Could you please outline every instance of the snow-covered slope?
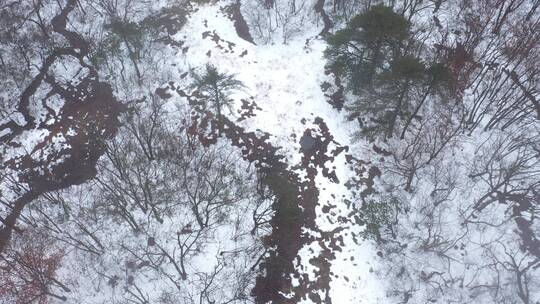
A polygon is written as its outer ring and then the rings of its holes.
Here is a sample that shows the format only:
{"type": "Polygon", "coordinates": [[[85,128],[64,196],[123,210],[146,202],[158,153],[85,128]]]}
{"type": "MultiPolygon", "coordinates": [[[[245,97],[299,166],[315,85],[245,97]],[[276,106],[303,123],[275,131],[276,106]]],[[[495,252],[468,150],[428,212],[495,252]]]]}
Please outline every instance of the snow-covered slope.
{"type": "MultiPolygon", "coordinates": [[[[14,1],[0,8],[0,26],[0,77],[7,79],[0,87],[0,162],[0,304],[25,302],[84,304],[227,304],[362,303],[366,304],[423,303],[535,303],[540,295],[540,241],[537,237],[540,168],[537,109],[536,68],[522,54],[537,55],[531,21],[538,13],[531,4],[503,1],[495,8],[469,1],[359,1],[291,0],[201,1],[61,0],[32,2],[14,1]],[[412,50],[399,50],[383,59],[381,83],[353,93],[353,78],[333,75],[332,51],[348,52],[348,45],[325,52],[338,30],[369,31],[347,20],[356,15],[364,18],[377,10],[405,22],[412,50]],[[410,55],[420,71],[417,84],[394,70],[394,64],[410,55]],[[201,81],[212,70],[233,87],[220,92],[217,83],[201,81]],[[362,137],[372,123],[388,130],[362,137]],[[512,50],[513,39],[523,36],[532,39],[512,50]],[[433,87],[438,69],[442,67],[441,89],[433,87]],[[492,31],[489,35],[476,32],[482,22],[492,31]],[[498,33],[502,29],[513,36],[509,40],[498,33]],[[360,105],[353,114],[350,105],[360,105]]],[[[369,43],[360,39],[353,48],[364,56],[369,43]]]]}
{"type": "MultiPolygon", "coordinates": [[[[300,140],[305,130],[320,128],[314,122],[317,117],[322,118],[335,142],[332,146],[349,146],[353,155],[361,157],[364,147],[351,144],[351,135],[355,127],[352,122],[346,120],[345,113],[336,109],[330,104],[321,87],[324,82],[333,83],[332,75],[326,74],[323,54],[326,44],[318,34],[321,30],[316,26],[306,27],[303,33],[286,43],[255,45],[240,38],[235,31],[233,24],[218,6],[202,7],[190,17],[184,32],[180,35],[190,48],[185,55],[177,58],[180,63],[189,67],[203,67],[207,62],[217,66],[223,71],[235,74],[246,86],[245,92],[238,93],[237,99],[252,97],[258,107],[253,116],[240,124],[248,130],[260,130],[271,134],[269,141],[280,149],[278,153],[286,156],[286,160],[291,168],[299,164],[302,156],[300,140]],[[217,39],[204,35],[209,32],[217,39]]],[[[341,219],[348,217],[353,209],[345,203],[352,200],[357,205],[345,183],[356,174],[346,159],[346,153],[342,153],[332,161],[328,161],[324,166],[336,169],[337,183],[325,177],[319,168],[316,180],[319,193],[316,210],[318,227],[323,231],[330,232],[337,228],[344,228],[333,237],[341,241],[340,250],[334,251],[335,257],[331,259],[331,274],[330,293],[333,303],[379,303],[384,297],[382,282],[373,274],[377,266],[375,249],[370,242],[359,237],[364,227],[353,222],[344,223],[341,219]],[[330,214],[322,211],[332,205],[330,214]]],[[[320,245],[316,241],[301,249],[302,271],[310,276],[316,276],[317,267],[305,262],[320,253],[320,245]]],[[[233,119],[238,113],[230,113],[233,119]]]]}

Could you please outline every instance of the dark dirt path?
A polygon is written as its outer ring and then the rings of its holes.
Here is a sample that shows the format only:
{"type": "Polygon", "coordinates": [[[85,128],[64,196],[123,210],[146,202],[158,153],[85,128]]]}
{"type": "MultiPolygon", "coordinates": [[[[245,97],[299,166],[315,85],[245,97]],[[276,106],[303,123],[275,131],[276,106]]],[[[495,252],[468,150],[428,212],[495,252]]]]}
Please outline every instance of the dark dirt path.
{"type": "Polygon", "coordinates": [[[17,147],[16,138],[25,131],[38,130],[48,130],[49,134],[36,145],[31,153],[0,163],[0,170],[10,169],[16,172],[20,184],[26,184],[29,189],[20,193],[18,198],[10,203],[11,209],[9,213],[2,221],[3,226],[0,230],[0,253],[6,247],[13,231],[17,229],[16,222],[26,205],[43,193],[61,189],[87,181],[96,175],[96,163],[104,151],[103,142],[116,134],[118,123],[118,116],[124,107],[114,97],[110,85],[99,80],[95,68],[85,63],[84,59],[89,53],[88,43],[78,34],[66,29],[68,16],[76,6],[77,0],[70,0],[60,13],[51,20],[53,31],[63,36],[70,46],[55,49],[45,60],[39,72],[27,88],[22,93],[18,107],[19,112],[24,116],[26,123],[21,126],[12,121],[0,126],[0,133],[7,129],[7,134],[0,138],[0,143],[10,147],[17,147]],[[82,69],[86,70],[86,74],[80,78],[78,84],[62,83],[48,73],[51,66],[68,56],[75,58],[82,69]],[[43,122],[38,125],[30,107],[30,98],[40,99],[45,109],[48,99],[53,97],[63,99],[64,105],[57,117],[53,117],[55,122],[46,124],[43,122]],[[67,147],[60,149],[53,148],[56,136],[64,137],[67,147]],[[45,97],[34,96],[42,85],[50,89],[45,97]],[[39,158],[31,157],[33,153],[44,155],[39,158]]]}
{"type": "MultiPolygon", "coordinates": [[[[334,139],[324,121],[318,117],[314,119],[314,127],[306,128],[300,140],[303,144],[299,152],[302,156],[301,163],[293,167],[286,163],[278,148],[269,143],[270,134],[249,132],[224,116],[215,117],[212,113],[198,109],[199,100],[194,96],[190,96],[173,86],[164,90],[176,91],[180,96],[187,97],[196,110],[187,133],[191,136],[196,136],[203,145],[214,145],[220,137],[224,137],[241,150],[245,160],[255,165],[260,177],[260,182],[270,189],[275,196],[272,206],[274,214],[271,220],[272,232],[263,240],[268,253],[259,266],[260,272],[252,293],[256,303],[295,303],[308,298],[316,303],[332,303],[329,293],[332,274],[330,270],[332,260],[335,258],[334,252],[339,251],[343,241],[338,233],[345,228],[338,228],[333,231],[322,231],[316,224],[316,208],[319,204],[319,190],[315,180],[318,170],[333,183],[340,183],[333,168],[328,168],[327,164],[332,163],[337,156],[348,151],[348,147],[340,146],[334,139]],[[318,255],[306,262],[316,267],[315,280],[309,278],[307,274],[298,269],[299,251],[304,247],[316,242],[322,249],[318,255]],[[301,178],[298,172],[305,172],[308,178],[301,178]],[[298,280],[299,284],[293,284],[292,278],[298,280]],[[331,143],[336,147],[331,149],[331,143]]],[[[239,121],[255,115],[252,111],[258,106],[253,102],[244,101],[239,121]]]]}

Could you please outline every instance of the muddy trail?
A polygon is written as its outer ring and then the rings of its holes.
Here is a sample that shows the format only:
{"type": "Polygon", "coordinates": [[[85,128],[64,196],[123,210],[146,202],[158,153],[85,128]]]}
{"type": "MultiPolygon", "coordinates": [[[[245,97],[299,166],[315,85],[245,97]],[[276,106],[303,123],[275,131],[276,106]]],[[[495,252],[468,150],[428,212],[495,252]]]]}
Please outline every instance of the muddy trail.
{"type": "MultiPolygon", "coordinates": [[[[299,252],[302,247],[317,239],[303,232],[302,227],[309,228],[313,231],[318,231],[315,222],[315,206],[317,205],[318,191],[313,178],[301,182],[300,176],[285,163],[282,156],[278,154],[278,149],[267,142],[268,134],[260,136],[252,132],[247,132],[230,120],[223,116],[216,117],[211,113],[206,112],[194,117],[191,126],[187,131],[191,135],[197,135],[200,141],[205,145],[215,144],[221,135],[227,138],[233,146],[241,149],[244,159],[254,164],[260,176],[260,182],[270,189],[275,196],[272,206],[274,214],[271,220],[272,233],[264,238],[264,245],[268,250],[268,254],[259,266],[261,275],[257,276],[255,288],[251,291],[257,303],[296,303],[307,296],[317,303],[331,303],[329,298],[321,299],[316,291],[323,290],[328,296],[329,286],[329,256],[321,256],[319,260],[309,262],[317,265],[321,270],[316,281],[310,281],[306,275],[302,276],[296,272],[295,262],[299,252]],[[299,280],[299,286],[293,286],[292,276],[299,280]]],[[[313,169],[307,167],[307,162],[305,169],[313,169]]],[[[328,252],[322,253],[328,255],[328,252]]]]}
{"type": "MultiPolygon", "coordinates": [[[[186,97],[195,110],[186,130],[187,134],[197,138],[205,146],[216,144],[220,138],[225,138],[235,147],[240,149],[245,160],[254,165],[258,173],[260,183],[269,189],[274,195],[272,207],[274,213],[271,222],[272,231],[263,241],[268,253],[258,267],[260,271],[252,292],[256,303],[297,303],[308,298],[315,303],[333,303],[330,294],[330,284],[333,274],[330,269],[336,251],[341,251],[343,240],[339,233],[347,228],[337,228],[331,231],[321,230],[316,223],[316,208],[319,204],[319,189],[315,181],[318,171],[333,183],[340,183],[335,172],[335,167],[327,167],[338,155],[348,152],[349,147],[339,145],[333,138],[323,119],[315,117],[312,127],[308,127],[305,119],[301,122],[307,126],[300,138],[301,163],[290,167],[278,148],[269,143],[270,134],[265,132],[252,132],[240,127],[237,123],[255,115],[254,110],[259,108],[254,101],[243,100],[239,119],[235,122],[222,115],[217,116],[199,106],[204,102],[195,96],[189,95],[173,85],[159,90],[176,92],[182,97],[186,97]],[[299,252],[303,247],[316,242],[322,249],[316,256],[306,261],[300,261],[299,252]],[[307,262],[317,269],[311,277],[302,270],[307,262]],[[334,148],[329,148],[332,143],[334,148]]],[[[361,162],[347,153],[346,157],[348,165],[359,166],[358,172],[360,176],[370,171],[370,175],[366,178],[348,182],[352,186],[360,188],[374,178],[372,169],[364,169],[369,164],[361,162]]],[[[351,218],[339,218],[339,222],[352,222],[357,225],[362,223],[351,211],[351,218]]],[[[324,213],[329,213],[333,207],[322,208],[324,213]]]]}
{"type": "Polygon", "coordinates": [[[46,135],[27,153],[11,158],[1,158],[0,171],[13,172],[13,178],[17,181],[15,186],[18,197],[12,202],[9,214],[2,220],[3,226],[0,230],[0,253],[6,247],[14,230],[17,230],[16,223],[24,208],[33,200],[45,192],[63,189],[73,185],[80,184],[96,176],[96,163],[105,150],[104,141],[115,135],[119,124],[118,117],[124,107],[114,96],[110,85],[99,80],[96,69],[84,61],[89,52],[88,43],[78,34],[66,29],[68,15],[75,9],[77,1],[71,0],[51,21],[53,31],[63,37],[67,42],[68,46],[57,48],[46,58],[38,73],[21,95],[18,105],[18,110],[25,119],[23,125],[12,120],[0,125],[0,143],[9,148],[18,149],[23,143],[24,137],[19,141],[20,136],[33,131],[44,131],[46,135]],[[49,70],[56,64],[67,58],[75,59],[83,73],[74,83],[61,81],[52,76],[49,70]],[[39,121],[34,115],[30,99],[39,100],[44,109],[47,109],[47,117],[39,121]],[[47,102],[54,98],[62,100],[64,104],[59,114],[47,106],[47,102]],[[39,90],[48,90],[44,96],[38,94],[39,90]],[[60,138],[64,139],[60,148],[56,142],[60,138]]]}

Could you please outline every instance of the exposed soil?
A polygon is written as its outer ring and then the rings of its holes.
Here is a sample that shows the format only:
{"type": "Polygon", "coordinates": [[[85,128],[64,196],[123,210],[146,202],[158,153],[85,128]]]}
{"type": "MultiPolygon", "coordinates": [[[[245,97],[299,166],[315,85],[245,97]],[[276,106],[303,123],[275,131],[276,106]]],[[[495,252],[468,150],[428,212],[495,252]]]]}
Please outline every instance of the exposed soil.
{"type": "Polygon", "coordinates": [[[325,70],[325,75],[333,75],[334,80],[334,84],[332,84],[325,82],[321,84],[321,90],[323,91],[328,103],[332,105],[333,107],[339,111],[343,110],[344,102],[344,87],[340,79],[335,70],[332,66],[327,66],[325,70]]]}
{"type": "Polygon", "coordinates": [[[235,29],[239,37],[253,44],[255,44],[254,40],[250,33],[249,28],[241,12],[241,4],[242,3],[238,2],[227,6],[221,9],[227,14],[229,19],[233,21],[235,29]]]}
{"type": "Polygon", "coordinates": [[[188,13],[183,7],[177,6],[174,6],[163,9],[156,14],[146,18],[142,22],[143,24],[156,28],[166,32],[170,36],[174,35],[180,31],[187,22],[188,13]]]}
{"type": "Polygon", "coordinates": [[[234,43],[223,39],[216,33],[215,29],[214,31],[206,31],[202,33],[202,38],[210,38],[216,45],[216,47],[226,53],[234,53],[234,47],[237,45],[234,43]],[[226,43],[226,46],[222,45],[226,43]]]}
{"type": "Polygon", "coordinates": [[[183,27],[187,23],[188,11],[184,8],[180,6],[171,6],[173,7],[164,8],[155,14],[147,17],[141,21],[140,26],[158,30],[156,37],[152,37],[157,41],[159,41],[177,48],[182,48],[184,42],[173,38],[172,36],[178,33],[183,27]]]}
{"type": "Polygon", "coordinates": [[[528,220],[523,216],[518,216],[514,218],[519,230],[519,234],[522,240],[523,245],[523,249],[527,250],[528,252],[537,257],[540,258],[540,241],[537,237],[533,229],[533,219],[528,220]]]}
{"type": "Polygon", "coordinates": [[[6,218],[0,231],[0,253],[4,249],[16,227],[16,221],[26,205],[43,193],[64,188],[81,183],[94,177],[96,173],[95,164],[104,151],[103,141],[115,135],[118,124],[117,117],[123,108],[113,95],[110,85],[99,81],[96,70],[85,63],[83,59],[88,53],[88,43],[77,33],[66,30],[68,15],[76,6],[77,0],[70,0],[62,11],[52,19],[53,30],[64,37],[70,43],[69,47],[56,49],[45,60],[39,72],[22,94],[18,108],[27,122],[21,126],[13,122],[0,126],[0,130],[9,129],[8,134],[0,138],[0,142],[8,146],[16,146],[13,140],[25,130],[46,129],[50,132],[29,154],[10,160],[0,165],[0,169],[9,167],[19,173],[19,182],[29,185],[29,190],[21,194],[12,204],[13,208],[6,218]],[[40,86],[45,84],[51,88],[41,102],[47,110],[46,101],[52,97],[62,99],[65,104],[57,118],[50,111],[49,115],[55,119],[53,123],[36,125],[36,120],[31,114],[29,101],[34,95],[40,86]],[[74,57],[87,72],[75,86],[70,83],[61,83],[48,73],[51,66],[56,62],[61,60],[66,56],[74,57]],[[67,145],[62,149],[52,149],[54,139],[60,135],[64,138],[67,145]],[[36,153],[42,155],[37,160],[30,155],[36,153]],[[48,146],[50,154],[42,154],[48,146]]]}
{"type": "MultiPolygon", "coordinates": [[[[331,277],[331,262],[335,257],[334,252],[339,251],[344,242],[338,233],[345,228],[338,228],[333,231],[321,231],[316,224],[316,207],[319,203],[319,190],[315,182],[315,178],[319,169],[323,172],[323,176],[336,183],[340,183],[333,169],[325,166],[330,163],[340,154],[348,151],[348,147],[340,146],[333,138],[323,119],[317,117],[313,120],[315,127],[306,129],[300,139],[302,159],[301,163],[291,168],[284,160],[278,149],[268,142],[269,133],[258,134],[246,131],[224,116],[215,117],[211,112],[198,110],[186,132],[191,136],[196,136],[203,145],[214,145],[222,135],[230,140],[232,145],[241,149],[244,159],[255,165],[260,177],[260,181],[272,191],[275,196],[272,206],[274,213],[271,223],[272,231],[264,240],[268,253],[259,265],[260,273],[252,293],[256,303],[296,303],[308,298],[317,303],[332,303],[329,293],[331,277]],[[300,249],[314,242],[318,243],[322,249],[319,255],[312,258],[307,262],[316,267],[315,280],[309,279],[308,275],[297,269],[300,249]],[[307,173],[307,178],[301,179],[297,173],[302,171],[307,173]],[[316,232],[322,236],[318,238],[305,231],[316,232]],[[298,280],[299,284],[293,284],[292,277],[298,280]],[[331,143],[336,148],[330,149],[331,143]]],[[[255,103],[245,100],[241,111],[251,117],[257,107],[255,103]]],[[[196,109],[200,103],[196,98],[176,89],[180,95],[186,97],[196,109]]]]}
{"type": "Polygon", "coordinates": [[[321,18],[323,19],[324,27],[320,33],[321,36],[325,36],[325,35],[329,34],[330,29],[333,27],[333,23],[328,15],[324,9],[325,1],[327,0],[318,0],[314,7],[315,12],[319,14],[320,14],[321,18]]]}
{"type": "Polygon", "coordinates": [[[495,198],[487,203],[475,207],[476,211],[481,212],[488,206],[493,203],[497,203],[511,205],[512,215],[518,229],[518,235],[520,236],[522,244],[521,249],[528,252],[535,257],[540,258],[540,241],[534,229],[534,225],[535,217],[530,215],[535,215],[534,211],[530,211],[536,207],[534,203],[540,202],[540,194],[534,192],[531,194],[513,194],[500,192],[496,192],[495,198]]]}

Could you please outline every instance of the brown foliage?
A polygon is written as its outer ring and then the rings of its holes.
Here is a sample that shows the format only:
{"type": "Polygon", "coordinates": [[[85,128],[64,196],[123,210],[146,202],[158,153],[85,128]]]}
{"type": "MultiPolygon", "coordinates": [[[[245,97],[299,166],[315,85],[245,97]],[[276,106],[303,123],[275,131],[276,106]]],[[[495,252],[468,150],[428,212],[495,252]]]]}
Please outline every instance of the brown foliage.
{"type": "Polygon", "coordinates": [[[58,281],[54,278],[65,252],[59,250],[51,251],[52,243],[47,237],[37,232],[31,231],[27,231],[13,239],[13,244],[0,258],[0,297],[6,299],[11,299],[14,304],[32,303],[45,304],[49,303],[49,296],[53,296],[57,298],[63,299],[63,297],[53,294],[50,290],[51,285],[58,281]]]}

